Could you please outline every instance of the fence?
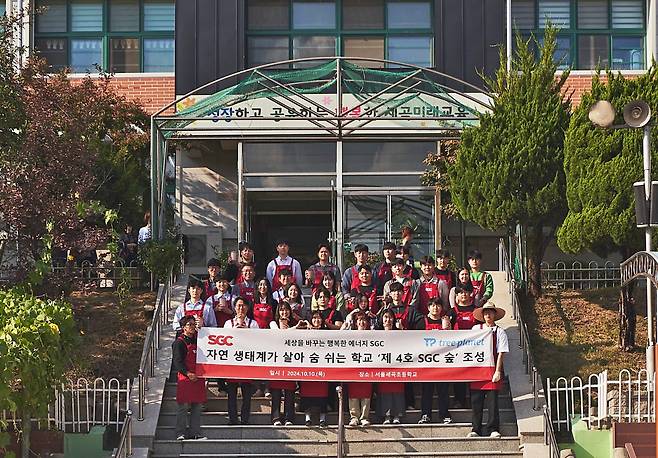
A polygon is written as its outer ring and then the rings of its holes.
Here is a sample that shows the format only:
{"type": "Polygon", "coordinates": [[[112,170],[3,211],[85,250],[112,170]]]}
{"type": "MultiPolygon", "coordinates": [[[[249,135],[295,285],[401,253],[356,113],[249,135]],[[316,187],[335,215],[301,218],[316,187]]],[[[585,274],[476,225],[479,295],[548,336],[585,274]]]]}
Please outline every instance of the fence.
{"type": "Polygon", "coordinates": [[[578,376],[568,379],[563,376],[552,382],[550,378],[546,381],[548,406],[551,421],[560,432],[563,428],[570,432],[573,420],[577,417],[589,423],[590,427],[595,426],[599,428],[606,426],[611,419],[620,422],[655,422],[654,374],[649,375],[645,369],[640,369],[634,377],[629,370],[625,369],[619,372],[618,379],[609,379],[607,371],[589,376],[586,383],[578,376]]]}
{"type": "Polygon", "coordinates": [[[66,275],[86,285],[92,286],[99,289],[115,289],[124,276],[129,281],[131,285],[137,286],[141,283],[143,276],[143,270],[138,261],[132,261],[127,265],[120,259],[113,261],[100,261],[95,264],[89,261],[83,261],[80,265],[70,266],[61,266],[57,265],[53,266],[53,272],[62,275],[66,275]]]}
{"type": "Polygon", "coordinates": [[[582,290],[612,287],[617,287],[621,285],[621,272],[619,264],[608,261],[601,267],[596,261],[591,261],[585,266],[580,261],[575,261],[569,266],[564,262],[560,261],[551,266],[545,262],[541,264],[541,275],[542,287],[546,288],[563,289],[578,289],[582,290]]]}
{"type": "MultiPolygon", "coordinates": [[[[124,382],[114,378],[108,380],[97,378],[91,382],[84,378],[80,378],[75,381],[71,380],[55,389],[54,401],[49,405],[47,418],[33,419],[39,423],[47,423],[48,427],[52,427],[65,432],[87,432],[95,425],[114,426],[117,432],[124,423],[125,414],[129,409],[130,390],[131,386],[129,379],[124,382]]],[[[15,426],[21,421],[16,417],[16,413],[3,411],[0,417],[5,421],[12,422],[15,426]]]]}

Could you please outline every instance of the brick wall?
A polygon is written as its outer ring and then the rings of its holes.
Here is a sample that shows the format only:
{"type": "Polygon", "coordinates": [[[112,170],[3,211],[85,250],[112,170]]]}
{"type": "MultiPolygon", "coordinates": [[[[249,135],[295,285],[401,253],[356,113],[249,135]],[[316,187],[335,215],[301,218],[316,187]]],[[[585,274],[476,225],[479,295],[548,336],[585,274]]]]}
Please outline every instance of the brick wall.
{"type": "MultiPolygon", "coordinates": [[[[120,94],[124,96],[129,100],[135,101],[141,105],[148,114],[152,114],[174,100],[175,96],[175,77],[172,75],[159,76],[161,75],[135,76],[116,75],[111,79],[111,84],[116,90],[120,94]]],[[[73,81],[80,77],[72,76],[73,81]]]]}

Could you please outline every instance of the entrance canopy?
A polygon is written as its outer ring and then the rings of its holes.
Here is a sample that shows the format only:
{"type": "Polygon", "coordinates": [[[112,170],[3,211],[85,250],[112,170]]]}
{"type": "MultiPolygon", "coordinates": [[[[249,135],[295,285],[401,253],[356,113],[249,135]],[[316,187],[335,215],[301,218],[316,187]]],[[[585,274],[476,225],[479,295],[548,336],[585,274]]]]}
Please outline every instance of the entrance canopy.
{"type": "Polygon", "coordinates": [[[164,176],[169,140],[225,139],[242,141],[315,141],[380,140],[439,141],[443,139],[456,139],[464,128],[477,124],[478,114],[492,109],[489,94],[468,83],[437,71],[398,62],[364,58],[326,57],[283,61],[252,68],[212,81],[177,99],[153,115],[151,120],[152,134],[151,150],[152,168],[152,224],[154,236],[162,236],[162,220],[165,195],[164,176]],[[209,87],[225,85],[229,81],[239,81],[234,85],[210,95],[203,94],[209,87]],[[177,110],[174,114],[164,114],[173,107],[177,110]],[[455,87],[466,88],[467,92],[456,91],[455,87]]]}

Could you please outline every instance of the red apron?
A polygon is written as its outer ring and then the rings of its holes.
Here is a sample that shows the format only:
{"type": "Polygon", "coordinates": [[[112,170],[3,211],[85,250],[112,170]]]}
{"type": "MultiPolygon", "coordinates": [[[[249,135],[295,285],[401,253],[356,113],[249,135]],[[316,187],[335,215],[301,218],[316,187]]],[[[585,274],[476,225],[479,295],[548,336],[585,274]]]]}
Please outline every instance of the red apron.
{"type": "MultiPolygon", "coordinates": [[[[504,375],[501,373],[501,379],[497,382],[487,381],[471,382],[470,388],[476,390],[500,390],[502,387],[504,375]]],[[[497,349],[497,326],[495,326],[493,333],[493,350],[494,364],[497,364],[497,358],[498,354],[497,349]]],[[[484,325],[480,324],[480,329],[484,329],[484,325]]]]}
{"type": "Polygon", "coordinates": [[[254,319],[257,323],[261,329],[268,329],[271,321],[273,320],[273,313],[272,306],[268,304],[256,303],[258,304],[254,304],[253,311],[253,315],[254,319]]]}
{"type": "Polygon", "coordinates": [[[352,276],[351,281],[350,290],[357,289],[360,285],[361,283],[358,276],[358,270],[356,265],[351,268],[352,272],[352,276]]]}
{"type": "Polygon", "coordinates": [[[243,297],[248,300],[251,304],[253,304],[255,300],[255,287],[251,287],[245,282],[242,282],[238,283],[238,290],[239,296],[243,297]]]}
{"type": "MultiPolygon", "coordinates": [[[[205,383],[205,379],[198,379],[193,382],[186,376],[178,372],[177,377],[176,400],[178,404],[195,403],[203,403],[207,400],[205,383]]],[[[183,341],[186,347],[185,366],[188,372],[196,373],[196,357],[197,347],[196,343],[186,343],[182,335],[177,338],[183,341]]]]}
{"type": "Polygon", "coordinates": [[[384,261],[379,268],[377,275],[377,283],[382,289],[386,282],[387,282],[393,278],[392,270],[391,268],[391,264],[385,261],[384,261]]]}
{"type": "MultiPolygon", "coordinates": [[[[222,311],[215,311],[215,315],[218,327],[223,327],[225,322],[231,319],[233,315],[222,311]]],[[[228,305],[232,308],[232,301],[233,297],[231,293],[228,300],[227,298],[228,305]]],[[[219,300],[215,300],[213,295],[213,309],[219,304],[219,300]]]]}
{"type": "MultiPolygon", "coordinates": [[[[329,272],[333,272],[334,264],[327,264],[326,266],[322,266],[317,263],[311,267],[314,273],[312,281],[312,291],[314,293],[322,285],[322,281],[325,274],[329,272]]],[[[341,278],[336,278],[335,281],[339,282],[341,278]]]]}
{"type": "Polygon", "coordinates": [[[217,293],[217,289],[215,285],[215,282],[212,282],[212,287],[211,285],[211,281],[212,280],[208,279],[203,281],[203,289],[201,298],[204,300],[216,294],[217,293]]]}
{"type": "Polygon", "coordinates": [[[477,306],[482,305],[479,303],[484,293],[485,289],[485,282],[487,273],[483,272],[480,280],[475,280],[471,277],[471,282],[473,286],[473,292],[474,304],[477,306]]]}
{"type": "Polygon", "coordinates": [[[336,311],[335,308],[331,308],[327,307],[326,309],[320,310],[320,312],[323,317],[325,322],[333,323],[332,319],[336,311]],[[329,312],[325,317],[325,312],[329,311],[329,312]]]}
{"type": "Polygon", "coordinates": [[[403,292],[401,300],[401,302],[405,304],[406,305],[410,305],[412,299],[411,288],[413,281],[414,280],[408,279],[403,283],[403,292]]]}
{"type": "MultiPolygon", "coordinates": [[[[402,327],[402,329],[408,329],[408,318],[410,306],[406,305],[401,309],[404,311],[398,312],[400,313],[394,311],[395,316],[396,320],[400,322],[402,327]]],[[[401,307],[395,307],[399,309],[401,307]]]]}
{"type": "Polygon", "coordinates": [[[188,310],[187,307],[187,303],[183,303],[183,308],[184,316],[192,316],[197,317],[199,318],[201,322],[201,326],[205,325],[204,324],[203,316],[203,312],[205,305],[202,306],[201,309],[195,310],[188,310]]]}
{"type": "Polygon", "coordinates": [[[328,382],[302,381],[300,384],[300,397],[322,398],[328,396],[328,382]]]}
{"type": "Polygon", "coordinates": [[[436,276],[438,280],[442,280],[446,282],[449,290],[453,287],[452,281],[453,275],[452,277],[452,272],[448,270],[441,272],[437,270],[439,269],[435,269],[435,276],[436,276]]]}
{"type": "Polygon", "coordinates": [[[413,279],[414,268],[412,266],[408,265],[406,265],[402,275],[409,279],[413,279]]]}
{"type": "Polygon", "coordinates": [[[347,384],[348,390],[348,394],[350,399],[367,399],[371,397],[372,393],[372,382],[350,382],[347,384]]]}
{"type": "Polygon", "coordinates": [[[289,381],[278,380],[274,381],[270,381],[269,384],[269,389],[290,390],[295,390],[296,388],[296,382],[294,381],[289,381]]]}
{"type": "MultiPolygon", "coordinates": [[[[377,291],[372,285],[368,286],[359,285],[358,287],[352,290],[351,294],[356,298],[356,294],[363,294],[369,297],[369,308],[372,313],[376,314],[379,308],[377,298],[377,291]],[[370,288],[370,290],[363,289],[365,288],[370,288]]],[[[350,306],[350,312],[359,306],[355,302],[354,306],[350,306]]]]}
{"type": "Polygon", "coordinates": [[[425,330],[441,330],[443,329],[441,323],[430,323],[428,318],[426,316],[425,318],[425,330]]]}
{"type": "Polygon", "coordinates": [[[292,271],[292,282],[296,284],[296,279],[293,264],[294,266],[294,260],[295,259],[291,258],[290,264],[278,264],[276,258],[273,260],[276,266],[272,281],[272,290],[275,291],[279,290],[282,286],[279,280],[279,275],[282,270],[286,269],[292,271]]]}
{"type": "Polygon", "coordinates": [[[434,281],[427,282],[423,282],[420,284],[419,299],[419,310],[422,314],[427,315],[428,311],[428,304],[430,300],[438,297],[439,295],[438,282],[434,281]]]}
{"type": "Polygon", "coordinates": [[[468,306],[468,310],[462,310],[459,306],[455,306],[454,309],[457,315],[456,320],[454,327],[455,330],[471,330],[476,323],[476,321],[473,315],[473,310],[476,308],[472,306],[468,306]]]}

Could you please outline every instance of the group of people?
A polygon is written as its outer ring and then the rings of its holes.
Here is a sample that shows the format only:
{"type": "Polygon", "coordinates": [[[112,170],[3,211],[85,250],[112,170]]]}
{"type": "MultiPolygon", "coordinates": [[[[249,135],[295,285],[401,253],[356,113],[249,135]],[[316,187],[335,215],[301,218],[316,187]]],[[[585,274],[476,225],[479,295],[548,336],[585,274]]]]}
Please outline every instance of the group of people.
{"type": "MultiPolygon", "coordinates": [[[[467,407],[469,400],[473,411],[471,437],[484,436],[499,437],[498,391],[503,379],[503,356],[509,349],[506,332],[494,323],[506,313],[490,301],[493,291],[493,277],[481,269],[482,254],[475,249],[468,254],[468,266],[455,271],[451,269],[452,256],[447,250],[439,250],[436,261],[430,256],[421,257],[418,270],[411,260],[408,246],[397,246],[391,242],[384,243],[382,251],[383,260],[372,266],[368,265],[369,249],[364,243],[354,247],[355,264],[341,274],[339,267],[330,262],[331,252],[328,245],[322,244],[318,247],[318,261],[303,272],[299,262],[289,255],[289,243],[281,239],[276,246],[277,256],[268,263],[263,277],[256,279],[256,266],[253,249],[248,242],[239,243],[239,261],[229,263],[223,271],[217,258],[208,261],[208,279],[190,278],[187,300],[176,309],[173,324],[178,335],[174,344],[173,361],[178,380],[177,400],[179,404],[177,423],[177,439],[200,438],[200,404],[206,401],[205,381],[195,375],[195,332],[202,326],[216,327],[290,330],[297,329],[370,330],[460,330],[493,327],[495,374],[490,382],[452,383],[457,407],[467,407]],[[486,425],[481,425],[485,401],[489,413],[486,425]],[[302,285],[311,289],[310,299],[303,296],[302,285]],[[191,411],[189,434],[186,434],[188,411],[191,411]]],[[[220,382],[228,397],[229,424],[249,424],[252,396],[256,388],[271,400],[271,420],[274,426],[291,425],[295,422],[295,393],[299,393],[306,426],[313,426],[312,415],[319,412],[319,426],[326,426],[327,407],[331,402],[331,383],[314,381],[263,381],[228,380],[220,382]],[[243,393],[238,423],[237,388],[243,393]]],[[[346,384],[351,426],[370,426],[371,398],[375,397],[377,418],[384,424],[400,424],[408,406],[414,405],[414,384],[401,382],[372,383],[352,382],[346,384]]],[[[433,422],[432,401],[435,391],[438,398],[437,422],[452,423],[449,407],[449,382],[422,382],[420,425],[433,422]]]]}

